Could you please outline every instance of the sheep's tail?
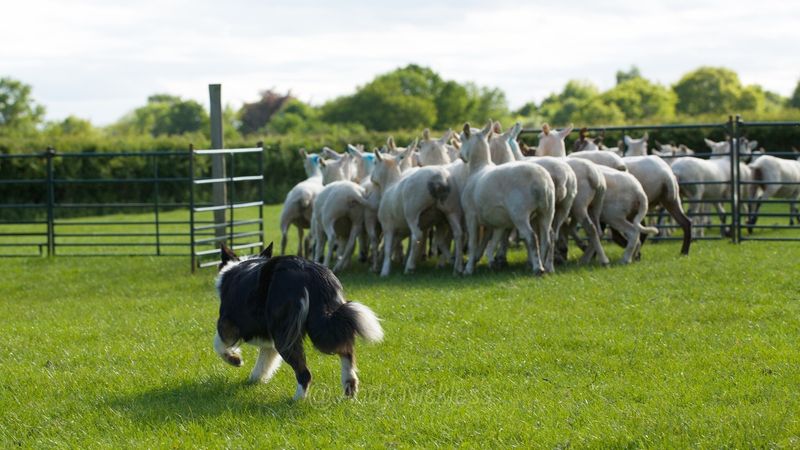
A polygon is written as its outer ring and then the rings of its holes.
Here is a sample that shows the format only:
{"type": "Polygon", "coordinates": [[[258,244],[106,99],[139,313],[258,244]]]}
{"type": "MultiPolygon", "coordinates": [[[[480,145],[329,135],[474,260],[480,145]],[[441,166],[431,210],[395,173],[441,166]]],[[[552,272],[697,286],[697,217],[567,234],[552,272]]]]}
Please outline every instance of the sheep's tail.
{"type": "Polygon", "coordinates": [[[652,236],[658,234],[659,230],[655,227],[642,225],[643,220],[647,214],[649,206],[647,196],[643,191],[639,191],[637,195],[638,197],[638,209],[635,217],[633,223],[638,227],[640,234],[644,234],[652,236]]]}
{"type": "Polygon", "coordinates": [[[440,172],[436,172],[428,181],[427,185],[428,191],[435,200],[439,202],[443,202],[447,198],[451,191],[451,187],[447,179],[444,174],[440,172]]]}

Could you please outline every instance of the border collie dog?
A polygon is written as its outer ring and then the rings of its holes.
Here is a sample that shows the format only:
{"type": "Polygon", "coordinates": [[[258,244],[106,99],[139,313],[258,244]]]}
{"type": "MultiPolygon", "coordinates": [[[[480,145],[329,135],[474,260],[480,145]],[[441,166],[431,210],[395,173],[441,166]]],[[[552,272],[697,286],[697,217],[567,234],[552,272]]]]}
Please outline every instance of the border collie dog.
{"type": "Polygon", "coordinates": [[[342,284],[327,267],[300,257],[292,256],[272,257],[272,243],[256,257],[239,259],[231,250],[223,245],[216,286],[221,302],[216,334],[213,345],[216,352],[225,362],[238,367],[243,364],[239,344],[243,342],[260,347],[259,356],[249,378],[250,382],[267,382],[278,368],[282,359],[294,369],[297,382],[295,400],[305,399],[311,380],[311,374],[306,364],[304,349],[304,338],[307,334],[314,346],[323,353],[339,355],[341,362],[341,379],[345,396],[354,396],[358,387],[354,351],[356,333],[368,341],[376,342],[383,339],[383,331],[375,314],[361,303],[344,301],[342,284]]]}

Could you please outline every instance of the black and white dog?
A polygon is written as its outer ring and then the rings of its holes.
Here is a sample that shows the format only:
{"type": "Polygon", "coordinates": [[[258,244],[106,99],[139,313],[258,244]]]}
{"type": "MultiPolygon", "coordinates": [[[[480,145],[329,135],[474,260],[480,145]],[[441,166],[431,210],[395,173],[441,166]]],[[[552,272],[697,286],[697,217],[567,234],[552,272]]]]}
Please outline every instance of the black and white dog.
{"type": "Polygon", "coordinates": [[[260,353],[249,378],[251,382],[268,381],[279,367],[282,358],[294,369],[298,385],[294,400],[305,399],[311,380],[311,374],[306,365],[303,341],[306,334],[317,349],[328,354],[340,355],[344,394],[353,397],[358,387],[354,354],[355,335],[359,335],[368,341],[382,341],[383,331],[375,314],[361,303],[344,301],[342,284],[327,267],[300,257],[292,256],[273,257],[271,244],[256,257],[241,260],[229,249],[223,245],[216,285],[221,302],[214,348],[224,361],[237,367],[243,365],[238,343],[243,342],[260,347],[260,353]]]}

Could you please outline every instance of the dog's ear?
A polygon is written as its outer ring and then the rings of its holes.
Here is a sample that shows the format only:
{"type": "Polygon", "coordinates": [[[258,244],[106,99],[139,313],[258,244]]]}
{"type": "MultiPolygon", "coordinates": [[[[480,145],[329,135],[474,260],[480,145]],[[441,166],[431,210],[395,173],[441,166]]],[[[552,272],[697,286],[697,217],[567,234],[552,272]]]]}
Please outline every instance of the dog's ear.
{"type": "Polygon", "coordinates": [[[221,261],[217,269],[221,269],[230,262],[235,261],[239,261],[239,259],[232,250],[225,245],[226,244],[221,244],[220,247],[221,261]]]}
{"type": "Polygon", "coordinates": [[[262,258],[268,259],[272,258],[273,252],[273,242],[270,242],[270,243],[264,250],[260,252],[259,256],[262,258]]]}

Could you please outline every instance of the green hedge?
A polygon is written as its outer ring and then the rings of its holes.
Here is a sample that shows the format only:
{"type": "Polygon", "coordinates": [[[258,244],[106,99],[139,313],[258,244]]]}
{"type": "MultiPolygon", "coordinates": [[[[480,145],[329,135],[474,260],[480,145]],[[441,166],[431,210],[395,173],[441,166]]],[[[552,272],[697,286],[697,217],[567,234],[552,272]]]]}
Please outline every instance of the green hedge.
{"type": "MultiPolygon", "coordinates": [[[[301,147],[315,153],[325,145],[341,152],[348,143],[360,143],[371,149],[383,145],[390,134],[399,145],[405,145],[420,135],[418,131],[400,131],[392,133],[363,132],[356,133],[344,132],[321,135],[257,136],[224,142],[227,148],[252,147],[260,141],[264,144],[265,203],[281,203],[290,188],[305,177],[302,161],[297,152],[301,147]]],[[[22,139],[0,138],[0,154],[20,154],[43,153],[46,148],[53,147],[59,153],[187,151],[192,144],[197,148],[208,148],[208,139],[199,134],[158,137],[104,137],[100,135],[61,137],[55,142],[42,135],[22,139]]],[[[146,178],[154,176],[154,162],[152,157],[115,157],[104,158],[54,158],[54,167],[58,179],[146,178]]],[[[97,185],[72,184],[58,186],[55,199],[60,203],[107,203],[152,202],[155,194],[152,184],[97,185]]],[[[650,143],[682,143],[699,152],[708,152],[702,138],[724,139],[726,130],[720,126],[706,129],[649,129],[650,143]]],[[[800,127],[764,127],[747,127],[746,135],[770,151],[787,151],[800,144],[800,127]]],[[[0,159],[0,180],[45,180],[46,160],[42,158],[0,159]]],[[[45,186],[32,184],[0,184],[0,202],[7,204],[18,203],[46,203],[45,186]]],[[[188,176],[189,165],[187,157],[171,156],[158,159],[158,176],[176,178],[188,176]]],[[[189,202],[189,193],[186,183],[170,182],[159,185],[159,201],[163,204],[189,202]]],[[[257,162],[255,155],[237,155],[237,174],[251,174],[256,172],[248,168],[257,162]]],[[[3,218],[41,216],[44,210],[20,210],[0,209],[3,218]]],[[[255,199],[257,185],[251,183],[237,188],[237,199],[255,199]]],[[[196,176],[209,176],[210,158],[198,158],[196,176]]],[[[61,215],[109,213],[108,208],[61,211],[61,215]]],[[[606,133],[606,145],[615,147],[622,138],[623,131],[610,132],[606,133]]],[[[725,123],[718,117],[699,117],[693,123],[725,123]]],[[[199,202],[210,199],[210,190],[197,189],[199,202]]],[[[528,144],[536,145],[536,132],[521,136],[528,144]]],[[[771,120],[800,121],[800,114],[796,117],[763,117],[771,120]]],[[[578,134],[573,132],[567,142],[568,152],[578,134]]],[[[637,139],[645,130],[636,130],[628,133],[637,139]]]]}

